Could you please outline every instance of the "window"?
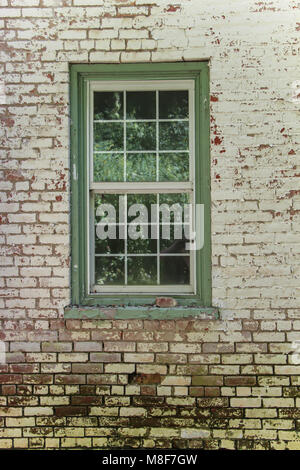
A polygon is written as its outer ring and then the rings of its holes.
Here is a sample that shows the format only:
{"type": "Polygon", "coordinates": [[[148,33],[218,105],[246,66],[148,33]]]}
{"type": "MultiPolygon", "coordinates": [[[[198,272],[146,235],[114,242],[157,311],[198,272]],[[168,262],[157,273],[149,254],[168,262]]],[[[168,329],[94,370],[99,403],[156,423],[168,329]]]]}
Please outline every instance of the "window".
{"type": "Polygon", "coordinates": [[[156,295],[175,296],[181,305],[191,304],[210,305],[210,222],[208,86],[208,66],[205,62],[176,64],[77,65],[71,66],[72,208],[72,303],[78,305],[105,305],[131,303],[138,305],[151,304],[156,295]],[[201,232],[201,246],[198,239],[201,232]]]}

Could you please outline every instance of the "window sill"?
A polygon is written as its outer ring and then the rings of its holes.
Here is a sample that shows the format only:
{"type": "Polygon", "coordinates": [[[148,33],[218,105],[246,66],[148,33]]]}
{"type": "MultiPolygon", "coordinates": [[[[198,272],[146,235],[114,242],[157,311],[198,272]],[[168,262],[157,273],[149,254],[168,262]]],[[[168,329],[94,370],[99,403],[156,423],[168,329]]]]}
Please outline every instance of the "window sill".
{"type": "Polygon", "coordinates": [[[112,319],[116,320],[125,319],[142,319],[163,320],[184,319],[213,320],[217,320],[219,317],[219,313],[218,308],[212,307],[187,307],[179,306],[167,308],[148,306],[126,306],[122,307],[118,306],[114,307],[107,307],[69,306],[64,308],[64,317],[67,319],[112,319]]]}

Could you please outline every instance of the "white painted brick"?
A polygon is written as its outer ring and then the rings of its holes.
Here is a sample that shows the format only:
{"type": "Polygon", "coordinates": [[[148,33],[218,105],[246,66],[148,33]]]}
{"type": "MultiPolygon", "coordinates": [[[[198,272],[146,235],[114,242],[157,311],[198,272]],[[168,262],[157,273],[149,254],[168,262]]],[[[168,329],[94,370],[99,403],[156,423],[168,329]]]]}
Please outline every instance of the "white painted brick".
{"type": "Polygon", "coordinates": [[[74,6],[100,6],[104,4],[104,0],[74,0],[74,6]]]}
{"type": "Polygon", "coordinates": [[[22,10],[22,15],[23,17],[36,18],[50,18],[52,15],[52,10],[49,8],[25,8],[23,9],[22,10]]]}
{"type": "Polygon", "coordinates": [[[40,1],[41,0],[11,0],[11,6],[16,7],[35,7],[39,5],[40,1]]]}
{"type": "Polygon", "coordinates": [[[148,38],[149,36],[149,34],[147,30],[126,29],[119,29],[119,38],[122,39],[141,39],[148,38]]]}
{"type": "Polygon", "coordinates": [[[99,62],[103,61],[104,62],[108,60],[111,62],[118,63],[120,59],[120,53],[118,52],[102,52],[98,51],[100,52],[91,52],[90,55],[90,60],[93,62],[99,62]]]}
{"type": "Polygon", "coordinates": [[[110,50],[110,40],[108,39],[103,39],[99,40],[96,40],[95,42],[95,46],[96,50],[110,50]]]}
{"type": "Polygon", "coordinates": [[[66,39],[75,40],[86,39],[87,33],[85,30],[64,30],[66,31],[61,31],[59,34],[59,39],[66,39]]]}
{"type": "Polygon", "coordinates": [[[150,60],[150,52],[122,52],[121,55],[121,62],[149,62],[150,60]]]}
{"type": "Polygon", "coordinates": [[[0,8],[0,17],[3,18],[20,17],[21,10],[16,8],[0,8]]]}

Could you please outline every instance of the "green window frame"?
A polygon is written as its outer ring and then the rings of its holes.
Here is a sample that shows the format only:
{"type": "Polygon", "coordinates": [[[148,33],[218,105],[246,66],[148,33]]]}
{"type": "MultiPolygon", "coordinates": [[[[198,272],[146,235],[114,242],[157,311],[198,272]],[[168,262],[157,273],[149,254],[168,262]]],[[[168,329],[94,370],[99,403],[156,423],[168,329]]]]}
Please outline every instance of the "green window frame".
{"type": "MultiPolygon", "coordinates": [[[[208,62],[189,62],[187,63],[115,64],[95,64],[83,65],[75,64],[70,66],[71,143],[71,290],[71,302],[73,306],[90,306],[133,305],[138,306],[153,305],[157,296],[170,296],[176,299],[179,306],[190,306],[211,307],[211,258],[210,203],[209,102],[209,69],[208,62]],[[204,205],[204,246],[195,252],[195,284],[193,292],[142,292],[136,291],[132,288],[130,292],[92,292],[88,281],[90,269],[89,264],[88,247],[90,240],[90,221],[87,214],[90,203],[89,192],[89,166],[90,126],[89,122],[90,104],[90,91],[92,87],[97,88],[97,83],[122,82],[155,83],[178,83],[182,81],[193,85],[193,95],[194,133],[193,137],[194,155],[194,203],[204,205]]],[[[103,185],[109,191],[109,182],[103,185]]],[[[99,185],[94,184],[94,189],[99,189],[99,185]]]]}

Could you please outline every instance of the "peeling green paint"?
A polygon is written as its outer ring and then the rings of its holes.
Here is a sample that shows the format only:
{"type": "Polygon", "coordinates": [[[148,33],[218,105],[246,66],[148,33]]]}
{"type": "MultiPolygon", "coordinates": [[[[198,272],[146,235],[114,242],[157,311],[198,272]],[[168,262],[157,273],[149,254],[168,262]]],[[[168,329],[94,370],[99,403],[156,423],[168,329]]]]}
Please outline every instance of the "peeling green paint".
{"type": "Polygon", "coordinates": [[[177,318],[211,320],[215,320],[219,318],[219,313],[217,308],[211,307],[176,307],[170,308],[148,307],[135,307],[131,306],[119,307],[87,307],[83,306],[75,307],[71,306],[65,308],[65,319],[86,319],[84,318],[92,319],[146,319],[171,320],[177,318]]]}

